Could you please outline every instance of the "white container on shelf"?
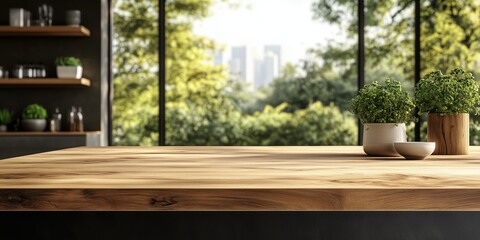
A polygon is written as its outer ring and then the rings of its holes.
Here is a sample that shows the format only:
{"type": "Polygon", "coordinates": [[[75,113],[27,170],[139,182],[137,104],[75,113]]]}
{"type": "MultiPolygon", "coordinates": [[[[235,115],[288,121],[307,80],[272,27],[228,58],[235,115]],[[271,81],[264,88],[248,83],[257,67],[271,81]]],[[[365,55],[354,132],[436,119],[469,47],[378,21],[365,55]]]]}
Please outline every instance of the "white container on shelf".
{"type": "Polygon", "coordinates": [[[82,66],[57,66],[57,77],[60,78],[78,79],[82,78],[83,69],[82,66]]]}
{"type": "Polygon", "coordinates": [[[11,8],[9,11],[9,20],[10,26],[22,27],[24,26],[25,10],[22,8],[11,8]]]}

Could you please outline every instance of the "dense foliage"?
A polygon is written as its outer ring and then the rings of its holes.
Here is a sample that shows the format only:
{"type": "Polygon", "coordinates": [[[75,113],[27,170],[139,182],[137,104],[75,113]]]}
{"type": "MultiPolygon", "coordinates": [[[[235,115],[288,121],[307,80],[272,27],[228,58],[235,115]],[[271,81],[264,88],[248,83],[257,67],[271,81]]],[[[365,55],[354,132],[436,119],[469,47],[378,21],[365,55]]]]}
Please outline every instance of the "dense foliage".
{"type": "Polygon", "coordinates": [[[80,66],[82,65],[80,60],[79,58],[71,57],[59,57],[55,59],[55,65],[58,66],[80,66]]]}
{"type": "Polygon", "coordinates": [[[267,105],[278,106],[284,103],[288,103],[286,110],[290,112],[297,110],[306,108],[313,103],[319,101],[325,104],[335,103],[342,111],[348,110],[350,100],[354,97],[356,91],[355,79],[351,79],[345,78],[327,69],[323,69],[318,63],[305,61],[300,64],[300,71],[297,71],[293,65],[289,65],[283,70],[283,74],[272,82],[268,93],[264,98],[259,100],[260,104],[256,107],[261,109],[267,105]]]}
{"type": "MultiPolygon", "coordinates": [[[[461,67],[477,74],[479,69],[475,66],[480,55],[480,30],[480,1],[476,0],[452,1],[422,0],[421,5],[420,21],[421,25],[421,70],[422,76],[429,72],[436,70],[447,72],[453,68],[461,67]]],[[[365,0],[365,18],[366,32],[365,37],[367,73],[379,67],[390,70],[395,69],[402,70],[405,80],[413,82],[414,78],[413,70],[414,64],[414,8],[415,0],[365,0]]],[[[351,13],[356,13],[358,1],[338,0],[314,0],[313,9],[315,19],[316,18],[338,26],[346,26],[349,36],[354,37],[357,31],[358,19],[351,13]]],[[[326,56],[333,56],[328,58],[333,64],[341,64],[355,59],[356,55],[351,52],[356,49],[356,44],[347,44],[342,41],[333,41],[328,47],[316,50],[326,56]]],[[[353,64],[350,68],[356,68],[353,64]]]]}
{"type": "Polygon", "coordinates": [[[472,145],[476,146],[480,145],[480,122],[478,121],[470,121],[469,138],[470,145],[472,145]]]}
{"type": "Polygon", "coordinates": [[[477,107],[480,102],[480,94],[478,93],[479,87],[472,74],[460,69],[454,69],[448,75],[444,75],[441,71],[435,71],[428,74],[422,79],[419,82],[416,87],[415,92],[416,103],[420,112],[446,114],[453,114],[474,112],[478,113],[477,107]]]}
{"type": "Polygon", "coordinates": [[[262,112],[258,112],[253,115],[248,117],[245,126],[246,132],[245,136],[249,137],[245,143],[248,145],[340,145],[355,145],[357,140],[356,124],[354,118],[346,112],[342,113],[335,105],[325,106],[319,102],[312,103],[305,109],[296,111],[292,114],[282,111],[287,105],[283,104],[275,108],[268,106],[262,112]]]}
{"type": "Polygon", "coordinates": [[[402,87],[400,82],[394,80],[386,79],[385,81],[385,85],[380,85],[376,81],[370,84],[365,85],[359,92],[358,96],[354,97],[351,102],[351,112],[355,114],[363,123],[405,123],[412,118],[412,111],[415,106],[413,100],[408,93],[402,90],[402,87]]]}
{"type": "Polygon", "coordinates": [[[5,125],[9,124],[12,120],[13,112],[9,110],[4,108],[5,109],[0,109],[0,125],[5,125]]]}
{"type": "Polygon", "coordinates": [[[28,105],[23,111],[22,114],[22,118],[25,119],[46,119],[48,115],[47,116],[47,111],[44,107],[40,105],[35,103],[35,104],[28,105]]]}
{"type": "Polygon", "coordinates": [[[158,1],[150,0],[113,0],[114,14],[114,34],[113,55],[114,89],[113,122],[113,141],[115,145],[156,145],[158,141],[158,38],[158,1]]]}
{"type": "Polygon", "coordinates": [[[283,104],[276,107],[267,106],[263,111],[256,112],[251,115],[241,115],[238,111],[234,111],[215,126],[210,124],[203,116],[186,111],[175,109],[175,119],[166,119],[171,121],[172,126],[176,127],[180,131],[170,132],[169,141],[171,145],[203,145],[207,143],[211,145],[333,145],[338,144],[351,145],[355,144],[357,139],[356,124],[353,117],[347,113],[342,113],[335,105],[324,106],[319,101],[310,105],[306,109],[295,111],[293,114],[285,111],[287,104],[283,104]]]}

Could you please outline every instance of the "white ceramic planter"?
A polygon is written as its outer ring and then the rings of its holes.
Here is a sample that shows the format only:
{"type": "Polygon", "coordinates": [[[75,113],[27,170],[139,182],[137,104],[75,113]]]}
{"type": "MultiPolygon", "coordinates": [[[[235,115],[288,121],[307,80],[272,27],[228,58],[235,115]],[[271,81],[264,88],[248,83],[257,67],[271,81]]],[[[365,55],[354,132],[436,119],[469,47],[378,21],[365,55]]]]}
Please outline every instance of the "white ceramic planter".
{"type": "Polygon", "coordinates": [[[7,132],[7,125],[0,125],[0,132],[7,132]]]}
{"type": "Polygon", "coordinates": [[[82,66],[57,66],[57,77],[60,78],[71,78],[78,79],[82,78],[83,69],[82,66]]]}
{"type": "Polygon", "coordinates": [[[394,142],[406,142],[406,127],[404,123],[370,123],[364,124],[363,139],[363,147],[364,151],[367,155],[374,156],[400,156],[396,151],[394,147],[394,142]]]}

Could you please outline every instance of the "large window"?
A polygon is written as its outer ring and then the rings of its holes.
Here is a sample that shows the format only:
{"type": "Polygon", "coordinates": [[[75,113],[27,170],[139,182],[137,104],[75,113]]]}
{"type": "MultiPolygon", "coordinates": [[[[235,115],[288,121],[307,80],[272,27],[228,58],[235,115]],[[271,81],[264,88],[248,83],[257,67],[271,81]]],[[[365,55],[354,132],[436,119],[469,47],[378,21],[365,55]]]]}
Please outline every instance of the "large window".
{"type": "MultiPolygon", "coordinates": [[[[416,74],[423,75],[434,69],[448,71],[454,67],[463,67],[478,76],[480,5],[477,1],[384,0],[378,1],[298,0],[188,0],[169,0],[165,2],[156,0],[114,0],[114,67],[115,87],[113,137],[115,145],[157,145],[160,134],[164,134],[167,145],[348,145],[357,143],[357,121],[348,111],[349,100],[356,94],[358,80],[364,78],[366,83],[390,78],[401,81],[405,89],[413,93],[416,74]],[[159,86],[158,71],[158,22],[165,17],[165,39],[160,38],[160,44],[165,46],[165,85],[159,86]],[[158,99],[164,88],[165,100],[165,126],[159,126],[158,99]],[[365,74],[357,69],[358,52],[365,58],[365,74]],[[416,26],[420,28],[421,48],[414,47],[416,26]],[[364,15],[357,15],[359,2],[365,2],[364,15]],[[415,18],[415,3],[421,3],[421,15],[415,18]],[[359,17],[363,16],[365,25],[359,27],[359,17]],[[415,60],[420,63],[420,71],[415,71],[415,60]],[[364,39],[358,39],[358,31],[364,34],[364,39]],[[159,13],[159,6],[164,6],[164,12],[159,13]],[[358,42],[363,42],[365,47],[359,47],[358,42]]],[[[478,125],[474,119],[471,133],[472,143],[480,144],[478,125]]],[[[409,132],[410,141],[414,138],[412,123],[409,132]]],[[[423,126],[422,139],[426,135],[423,126]]]]}
{"type": "Polygon", "coordinates": [[[246,0],[235,3],[222,1],[201,1],[187,10],[181,1],[167,1],[166,74],[166,144],[171,145],[351,145],[357,142],[357,127],[354,117],[348,113],[348,101],[356,92],[355,47],[354,33],[341,22],[331,21],[323,16],[328,12],[322,1],[308,0],[277,1],[273,0],[246,0]]]}

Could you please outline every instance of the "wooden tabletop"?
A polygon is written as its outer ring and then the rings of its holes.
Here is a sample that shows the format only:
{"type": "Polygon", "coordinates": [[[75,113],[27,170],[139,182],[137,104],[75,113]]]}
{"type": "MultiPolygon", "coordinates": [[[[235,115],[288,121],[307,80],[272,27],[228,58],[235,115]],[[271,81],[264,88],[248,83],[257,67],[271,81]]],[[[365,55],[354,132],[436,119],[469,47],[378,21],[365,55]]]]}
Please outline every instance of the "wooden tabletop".
{"type": "Polygon", "coordinates": [[[457,156],[431,156],[425,160],[404,160],[400,157],[389,158],[367,157],[360,147],[334,147],[318,146],[314,147],[102,147],[98,148],[82,147],[8,159],[0,161],[0,210],[480,210],[480,147],[470,147],[471,155],[457,156]]]}

